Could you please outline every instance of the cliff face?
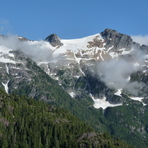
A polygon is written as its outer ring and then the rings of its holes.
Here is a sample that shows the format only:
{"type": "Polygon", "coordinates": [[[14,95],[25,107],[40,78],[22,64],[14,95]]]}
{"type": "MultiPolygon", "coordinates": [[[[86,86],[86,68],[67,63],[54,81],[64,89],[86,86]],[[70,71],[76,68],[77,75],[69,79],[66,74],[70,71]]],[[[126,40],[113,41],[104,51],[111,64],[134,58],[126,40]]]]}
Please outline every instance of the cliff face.
{"type": "Polygon", "coordinates": [[[115,51],[119,50],[120,49],[125,48],[127,50],[131,50],[133,43],[132,38],[129,36],[124,34],[118,33],[116,30],[106,29],[102,32],[101,33],[101,34],[105,40],[106,42],[106,46],[104,47],[108,48],[114,46],[113,49],[115,51]]]}
{"type": "Polygon", "coordinates": [[[56,34],[52,34],[48,36],[45,40],[49,42],[53,47],[60,46],[64,45],[62,44],[60,39],[56,34]]]}

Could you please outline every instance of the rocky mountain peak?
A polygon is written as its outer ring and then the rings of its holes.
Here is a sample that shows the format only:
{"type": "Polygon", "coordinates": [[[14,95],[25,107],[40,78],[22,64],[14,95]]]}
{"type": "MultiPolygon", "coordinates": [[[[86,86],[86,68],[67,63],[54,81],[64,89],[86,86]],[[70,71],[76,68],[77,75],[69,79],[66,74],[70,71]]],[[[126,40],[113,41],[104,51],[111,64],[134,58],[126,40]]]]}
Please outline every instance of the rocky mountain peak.
{"type": "Polygon", "coordinates": [[[64,44],[62,43],[61,42],[61,41],[59,37],[55,34],[52,34],[48,36],[45,40],[49,42],[53,47],[58,46],[62,46],[64,44]]]}
{"type": "Polygon", "coordinates": [[[114,46],[113,50],[116,51],[119,49],[123,48],[127,48],[125,49],[130,50],[132,48],[133,42],[132,38],[130,36],[120,33],[119,33],[115,30],[110,29],[106,29],[102,32],[101,33],[102,36],[106,42],[106,48],[108,48],[114,46]]]}
{"type": "Polygon", "coordinates": [[[30,41],[30,40],[24,37],[20,37],[19,35],[18,39],[21,41],[30,41]]]}

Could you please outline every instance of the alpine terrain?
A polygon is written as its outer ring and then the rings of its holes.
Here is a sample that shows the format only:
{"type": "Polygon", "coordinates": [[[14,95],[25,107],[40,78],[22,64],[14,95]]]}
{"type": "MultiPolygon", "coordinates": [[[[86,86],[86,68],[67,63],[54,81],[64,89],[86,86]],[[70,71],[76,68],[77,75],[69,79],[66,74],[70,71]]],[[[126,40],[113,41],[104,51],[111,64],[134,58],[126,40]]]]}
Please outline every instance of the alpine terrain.
{"type": "Polygon", "coordinates": [[[105,29],[103,32],[90,36],[78,39],[71,39],[69,40],[61,39],[55,34],[50,35],[41,41],[33,41],[23,37],[13,36],[0,36],[0,86],[8,94],[26,95],[37,100],[42,100],[48,103],[48,104],[60,107],[70,111],[74,115],[99,132],[108,132],[115,138],[119,138],[136,147],[140,148],[144,148],[148,147],[148,46],[135,42],[130,36],[123,34],[111,29],[105,29]]]}

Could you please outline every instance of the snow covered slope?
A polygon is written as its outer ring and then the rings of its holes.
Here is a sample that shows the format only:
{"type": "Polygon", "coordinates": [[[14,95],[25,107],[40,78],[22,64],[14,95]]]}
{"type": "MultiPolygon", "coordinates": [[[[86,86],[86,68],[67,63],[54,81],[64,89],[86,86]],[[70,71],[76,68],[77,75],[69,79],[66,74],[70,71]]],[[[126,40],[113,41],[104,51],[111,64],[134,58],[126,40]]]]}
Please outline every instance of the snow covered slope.
{"type": "MultiPolygon", "coordinates": [[[[104,32],[90,36],[79,39],[64,40],[60,40],[63,45],[54,47],[49,44],[45,43],[47,48],[50,48],[52,51],[53,60],[48,62],[43,60],[44,61],[38,63],[51,77],[57,80],[70,95],[73,94],[72,97],[77,98],[83,98],[86,94],[91,97],[95,104],[94,98],[99,99],[106,101],[106,107],[101,107],[105,109],[110,106],[116,106],[116,103],[120,105],[124,102],[122,95],[118,93],[120,89],[121,90],[128,92],[131,96],[135,96],[139,95],[141,88],[145,86],[144,82],[137,82],[140,80],[132,81],[130,75],[139,71],[145,73],[144,75],[147,76],[147,54],[143,53],[139,44],[134,42],[131,37],[117,32],[113,30],[106,29],[104,32]],[[121,98],[119,102],[114,101],[110,97],[105,95],[105,93],[99,92],[94,92],[93,94],[93,89],[97,89],[92,87],[92,82],[88,82],[89,77],[97,78],[97,81],[103,81],[109,89],[114,89],[114,96],[118,96],[121,98]],[[62,73],[59,74],[59,71],[62,71],[62,73]],[[78,86],[83,85],[85,86],[78,86]]],[[[99,87],[96,83],[95,87],[99,87]]],[[[96,105],[93,106],[96,107],[96,105]]]]}
{"type": "MultiPolygon", "coordinates": [[[[88,97],[92,98],[95,104],[94,98],[103,100],[107,105],[103,109],[107,108],[109,106],[114,106],[117,104],[121,105],[124,101],[122,94],[126,92],[132,97],[140,97],[144,98],[146,96],[145,92],[147,91],[144,88],[147,84],[142,81],[136,80],[132,77],[134,73],[138,72],[142,73],[141,79],[147,79],[147,72],[148,56],[146,51],[148,50],[147,46],[140,45],[132,40],[131,37],[117,32],[116,30],[107,29],[102,32],[94,35],[78,39],[72,39],[68,40],[60,39],[57,35],[47,36],[48,40],[40,41],[31,41],[25,38],[17,37],[16,36],[10,37],[1,37],[0,42],[0,62],[4,64],[5,62],[5,69],[7,74],[9,74],[11,70],[9,69],[11,68],[10,64],[17,68],[16,64],[23,64],[21,60],[16,60],[16,59],[13,53],[16,49],[23,51],[26,55],[33,59],[45,72],[58,81],[59,85],[61,85],[65,91],[67,91],[72,97],[84,99],[88,97]],[[145,90],[143,94],[140,91],[142,88],[145,90]],[[115,99],[115,96],[119,96],[118,101],[115,99]],[[112,93],[109,96],[108,93],[112,93]]],[[[9,80],[7,79],[1,82],[8,93],[8,86],[9,80]]],[[[17,79],[20,77],[16,75],[17,79]]]]}

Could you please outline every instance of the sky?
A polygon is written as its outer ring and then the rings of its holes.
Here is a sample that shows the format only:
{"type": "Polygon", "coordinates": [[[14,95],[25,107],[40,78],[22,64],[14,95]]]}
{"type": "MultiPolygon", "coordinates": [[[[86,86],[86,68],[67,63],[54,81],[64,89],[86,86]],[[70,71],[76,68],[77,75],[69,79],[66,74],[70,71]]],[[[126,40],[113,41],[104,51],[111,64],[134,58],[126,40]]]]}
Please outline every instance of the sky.
{"type": "Polygon", "coordinates": [[[99,33],[108,28],[117,30],[119,32],[124,34],[138,36],[136,35],[147,36],[148,34],[148,0],[24,0],[3,0],[0,4],[0,34],[7,35],[16,35],[25,37],[31,40],[41,40],[46,38],[49,34],[55,33],[62,39],[71,39],[80,38],[99,33]]]}

